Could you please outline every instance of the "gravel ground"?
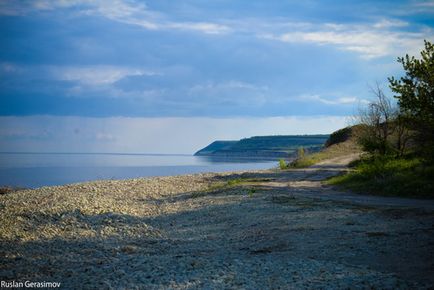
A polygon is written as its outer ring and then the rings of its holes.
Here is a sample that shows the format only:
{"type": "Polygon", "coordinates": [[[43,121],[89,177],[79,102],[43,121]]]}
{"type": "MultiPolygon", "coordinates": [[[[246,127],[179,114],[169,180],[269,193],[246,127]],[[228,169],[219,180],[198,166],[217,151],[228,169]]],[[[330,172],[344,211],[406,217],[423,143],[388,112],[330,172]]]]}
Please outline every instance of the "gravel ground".
{"type": "Polygon", "coordinates": [[[429,289],[434,287],[434,211],[429,207],[415,207],[416,203],[402,204],[360,203],[345,199],[322,197],[339,196],[338,192],[320,184],[321,179],[344,170],[347,160],[335,160],[310,169],[281,172],[272,170],[240,173],[204,174],[138,179],[101,181],[20,191],[0,196],[0,281],[42,281],[61,282],[61,287],[68,289],[92,288],[107,289],[184,289],[188,288],[223,289],[308,289],[313,288],[336,289],[346,288],[357,289],[429,289]]]}

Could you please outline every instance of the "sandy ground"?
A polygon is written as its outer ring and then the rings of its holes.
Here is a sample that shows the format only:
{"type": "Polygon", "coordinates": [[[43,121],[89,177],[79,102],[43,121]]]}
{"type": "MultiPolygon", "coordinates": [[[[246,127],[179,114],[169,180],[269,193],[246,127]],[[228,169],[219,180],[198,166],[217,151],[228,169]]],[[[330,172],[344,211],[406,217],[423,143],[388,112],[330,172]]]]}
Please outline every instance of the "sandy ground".
{"type": "Polygon", "coordinates": [[[62,288],[137,289],[197,288],[214,289],[309,289],[313,288],[398,289],[428,289],[434,287],[434,201],[366,196],[342,192],[321,183],[323,179],[347,170],[346,164],[357,156],[353,155],[324,162],[307,169],[284,171],[274,170],[217,174],[203,174],[118,181],[102,181],[22,191],[0,196],[0,281],[44,281],[61,282],[62,288]]]}

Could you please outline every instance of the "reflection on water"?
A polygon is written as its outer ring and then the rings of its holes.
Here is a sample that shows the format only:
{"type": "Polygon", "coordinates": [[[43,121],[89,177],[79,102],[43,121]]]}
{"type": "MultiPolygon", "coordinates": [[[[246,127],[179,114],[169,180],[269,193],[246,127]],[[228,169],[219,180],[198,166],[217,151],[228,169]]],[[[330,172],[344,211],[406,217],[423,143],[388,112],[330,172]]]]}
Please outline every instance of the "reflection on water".
{"type": "Polygon", "coordinates": [[[150,176],[162,176],[206,172],[214,172],[267,169],[276,166],[276,162],[268,159],[234,158],[182,155],[134,154],[35,154],[0,153],[0,185],[8,185],[26,187],[38,187],[48,185],[58,185],[100,179],[123,179],[150,176]]]}

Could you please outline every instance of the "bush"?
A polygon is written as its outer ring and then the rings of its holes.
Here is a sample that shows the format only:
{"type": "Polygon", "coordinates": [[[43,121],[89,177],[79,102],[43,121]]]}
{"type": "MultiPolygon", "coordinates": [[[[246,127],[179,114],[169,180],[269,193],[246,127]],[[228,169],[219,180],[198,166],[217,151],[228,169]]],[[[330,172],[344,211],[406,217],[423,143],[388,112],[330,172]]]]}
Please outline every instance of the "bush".
{"type": "Polygon", "coordinates": [[[307,157],[299,158],[293,161],[290,165],[291,167],[296,168],[305,168],[310,166],[313,165],[319,161],[319,160],[316,159],[315,156],[309,156],[307,157]]]}
{"type": "Polygon", "coordinates": [[[288,167],[288,166],[285,160],[284,159],[280,159],[279,162],[279,166],[281,170],[289,168],[288,167]]]}
{"type": "Polygon", "coordinates": [[[351,127],[347,127],[342,129],[341,129],[332,133],[329,137],[325,144],[325,147],[329,147],[329,146],[347,141],[352,136],[352,132],[353,128],[351,127]]]}

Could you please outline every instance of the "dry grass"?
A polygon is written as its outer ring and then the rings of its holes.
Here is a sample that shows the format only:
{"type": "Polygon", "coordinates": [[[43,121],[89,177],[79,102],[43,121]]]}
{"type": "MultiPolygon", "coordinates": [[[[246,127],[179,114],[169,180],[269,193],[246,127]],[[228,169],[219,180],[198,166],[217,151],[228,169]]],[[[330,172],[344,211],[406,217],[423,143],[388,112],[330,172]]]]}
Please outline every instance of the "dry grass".
{"type": "Polygon", "coordinates": [[[325,160],[343,156],[352,154],[362,152],[360,146],[356,143],[354,139],[349,139],[347,141],[329,146],[318,152],[311,154],[309,154],[295,160],[289,164],[289,168],[305,168],[325,160]]]}

